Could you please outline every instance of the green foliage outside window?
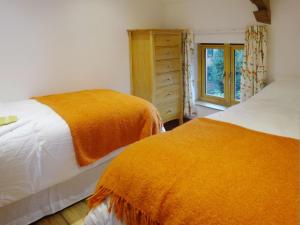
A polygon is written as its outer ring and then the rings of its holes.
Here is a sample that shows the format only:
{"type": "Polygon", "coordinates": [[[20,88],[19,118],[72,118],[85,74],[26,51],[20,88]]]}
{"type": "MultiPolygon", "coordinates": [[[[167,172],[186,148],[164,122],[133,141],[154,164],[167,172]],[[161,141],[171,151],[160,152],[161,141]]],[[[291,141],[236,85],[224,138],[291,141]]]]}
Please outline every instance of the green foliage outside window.
{"type": "Polygon", "coordinates": [[[238,101],[240,101],[240,88],[241,84],[242,68],[244,52],[242,49],[238,50],[236,48],[235,53],[235,99],[238,101]]]}
{"type": "Polygon", "coordinates": [[[207,49],[206,66],[206,77],[207,75],[206,90],[207,94],[210,95],[218,97],[224,97],[224,85],[223,81],[224,69],[224,50],[222,49],[207,49]]]}

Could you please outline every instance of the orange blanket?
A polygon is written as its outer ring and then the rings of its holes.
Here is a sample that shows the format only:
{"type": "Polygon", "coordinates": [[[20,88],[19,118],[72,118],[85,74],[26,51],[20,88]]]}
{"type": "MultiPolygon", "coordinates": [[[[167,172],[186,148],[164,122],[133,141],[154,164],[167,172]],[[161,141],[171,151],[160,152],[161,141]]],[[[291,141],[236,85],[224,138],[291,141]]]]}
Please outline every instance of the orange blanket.
{"type": "Polygon", "coordinates": [[[299,219],[299,140],[275,136],[250,130],[230,124],[207,119],[197,119],[170,132],[151,137],[130,146],[118,157],[111,163],[98,184],[96,193],[89,200],[90,207],[94,207],[109,197],[110,198],[111,208],[119,219],[123,220],[126,225],[241,225],[298,225],[299,219]]]}
{"type": "Polygon", "coordinates": [[[148,102],[139,98],[109,90],[88,90],[73,93],[61,94],[39,97],[33,97],[38,101],[49,106],[61,116],[66,122],[70,129],[77,160],[80,166],[84,166],[94,162],[114,150],[159,132],[161,123],[160,118],[155,108],[148,102]]]}

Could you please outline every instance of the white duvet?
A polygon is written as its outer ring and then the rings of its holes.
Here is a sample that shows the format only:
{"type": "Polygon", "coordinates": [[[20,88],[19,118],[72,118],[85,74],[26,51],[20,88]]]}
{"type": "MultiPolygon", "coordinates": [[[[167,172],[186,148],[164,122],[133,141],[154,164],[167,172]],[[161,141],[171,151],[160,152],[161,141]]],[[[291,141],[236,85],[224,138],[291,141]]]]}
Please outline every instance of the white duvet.
{"type": "Polygon", "coordinates": [[[0,116],[11,115],[16,115],[19,119],[17,122],[6,126],[0,126],[0,208],[14,202],[71,178],[88,169],[95,166],[108,159],[115,156],[120,150],[115,151],[93,164],[84,168],[80,168],[77,163],[75,158],[70,131],[68,126],[64,120],[50,108],[34,100],[27,100],[13,103],[0,103],[0,116]]]}
{"type": "MultiPolygon", "coordinates": [[[[232,107],[224,111],[208,116],[209,118],[242,126],[250,129],[272,134],[299,139],[300,139],[300,79],[294,79],[277,81],[271,84],[258,94],[246,102],[232,107]]],[[[109,213],[108,210],[109,207],[108,200],[91,211],[85,219],[85,225],[124,225],[116,219],[113,213],[109,213]]]]}
{"type": "Polygon", "coordinates": [[[300,77],[299,79],[285,80],[277,81],[271,84],[258,94],[247,101],[230,108],[227,110],[212,115],[207,118],[209,118],[235,124],[254,130],[277,135],[287,137],[298,139],[300,138],[300,77]]]}

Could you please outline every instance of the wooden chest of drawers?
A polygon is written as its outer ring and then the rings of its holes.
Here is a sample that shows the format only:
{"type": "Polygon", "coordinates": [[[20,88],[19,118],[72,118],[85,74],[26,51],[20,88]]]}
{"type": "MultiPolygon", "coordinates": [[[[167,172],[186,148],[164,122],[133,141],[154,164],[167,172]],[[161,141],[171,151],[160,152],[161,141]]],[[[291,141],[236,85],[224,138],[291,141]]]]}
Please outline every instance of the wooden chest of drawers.
{"type": "Polygon", "coordinates": [[[182,30],[130,30],[129,32],[131,61],[131,84],[132,94],[143,98],[153,103],[157,107],[164,123],[178,118],[182,124],[183,114],[182,73],[182,30]]]}

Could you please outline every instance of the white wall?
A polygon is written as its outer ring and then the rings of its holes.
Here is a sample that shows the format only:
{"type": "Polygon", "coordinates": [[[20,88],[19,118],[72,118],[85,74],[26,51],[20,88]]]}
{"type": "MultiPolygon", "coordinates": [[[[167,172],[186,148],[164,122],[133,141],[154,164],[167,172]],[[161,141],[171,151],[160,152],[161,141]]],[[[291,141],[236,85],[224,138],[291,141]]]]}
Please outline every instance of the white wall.
{"type": "Polygon", "coordinates": [[[300,76],[300,59],[299,55],[300,49],[300,0],[273,0],[271,5],[272,13],[272,25],[270,26],[269,39],[269,70],[270,80],[283,77],[290,76],[300,76]]]}
{"type": "Polygon", "coordinates": [[[160,28],[164,22],[164,9],[158,0],[36,0],[0,0],[0,101],[24,99],[31,96],[66,91],[77,90],[87,88],[111,88],[129,93],[130,85],[128,39],[126,29],[133,28],[147,28],[151,27],[160,28]]]}
{"type": "Polygon", "coordinates": [[[164,0],[166,7],[166,23],[168,26],[182,28],[188,28],[198,30],[230,29],[233,28],[242,28],[255,22],[252,12],[256,7],[248,0],[164,0]]]}
{"type": "MultiPolygon", "coordinates": [[[[36,95],[90,88],[111,88],[129,93],[130,84],[128,42],[126,29],[133,28],[165,27],[172,28],[190,28],[194,30],[207,31],[234,29],[240,29],[256,22],[252,13],[256,8],[249,0],[164,0],[165,4],[161,4],[160,0],[0,0],[0,101],[21,99],[36,95]]],[[[272,23],[269,34],[269,79],[293,75],[300,75],[298,67],[299,61],[300,44],[299,40],[300,34],[300,0],[272,0],[272,23]]],[[[214,42],[224,40],[241,40],[241,34],[227,35],[223,34],[212,37],[207,36],[198,36],[198,41],[214,38],[214,42]]]]}
{"type": "MultiPolygon", "coordinates": [[[[252,12],[256,10],[256,6],[251,3],[250,0],[164,0],[166,7],[166,25],[173,28],[187,28],[208,32],[216,30],[222,30],[239,29],[256,23],[254,16],[252,12]]],[[[300,20],[300,0],[271,0],[272,12],[272,24],[269,28],[269,53],[268,57],[269,61],[268,77],[270,81],[274,79],[286,76],[292,76],[296,75],[300,76],[300,68],[299,70],[300,61],[298,54],[300,51],[300,28],[299,24],[300,20]]],[[[231,39],[233,43],[242,38],[237,32],[236,34],[204,35],[195,39],[199,42],[206,42],[209,38],[214,42],[229,42],[231,39]]]]}

